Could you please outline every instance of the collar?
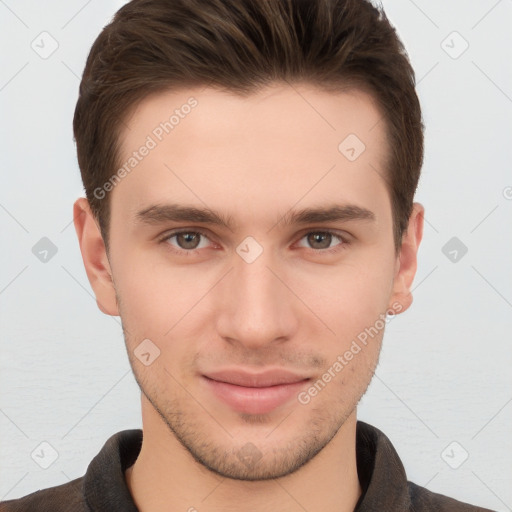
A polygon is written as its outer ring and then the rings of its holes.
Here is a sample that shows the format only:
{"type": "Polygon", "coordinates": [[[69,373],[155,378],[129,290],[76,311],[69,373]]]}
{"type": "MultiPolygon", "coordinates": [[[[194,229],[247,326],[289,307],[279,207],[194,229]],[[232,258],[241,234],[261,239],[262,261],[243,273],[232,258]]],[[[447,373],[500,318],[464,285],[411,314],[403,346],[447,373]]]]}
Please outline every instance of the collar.
{"type": "MultiPolygon", "coordinates": [[[[396,451],[387,437],[379,429],[358,420],[356,430],[356,447],[357,469],[362,490],[362,494],[354,512],[368,512],[378,510],[409,511],[411,505],[405,471],[396,451]]],[[[139,454],[142,445],[143,433],[142,429],[132,429],[118,432],[109,438],[101,450],[88,466],[83,482],[83,490],[86,503],[93,512],[108,511],[138,512],[127,486],[124,473],[135,461],[139,454]]]]}

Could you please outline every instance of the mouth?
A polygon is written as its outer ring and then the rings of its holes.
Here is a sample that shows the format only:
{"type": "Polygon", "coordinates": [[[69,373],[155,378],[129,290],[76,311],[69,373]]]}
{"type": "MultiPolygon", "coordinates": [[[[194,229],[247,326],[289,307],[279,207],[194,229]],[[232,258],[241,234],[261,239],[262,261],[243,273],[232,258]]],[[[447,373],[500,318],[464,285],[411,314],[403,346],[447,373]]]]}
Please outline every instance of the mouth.
{"type": "Polygon", "coordinates": [[[309,377],[293,373],[283,369],[270,370],[260,373],[253,373],[237,369],[212,372],[201,376],[211,395],[236,411],[247,414],[266,414],[285,404],[295,397],[306,384],[310,381],[309,377]]]}

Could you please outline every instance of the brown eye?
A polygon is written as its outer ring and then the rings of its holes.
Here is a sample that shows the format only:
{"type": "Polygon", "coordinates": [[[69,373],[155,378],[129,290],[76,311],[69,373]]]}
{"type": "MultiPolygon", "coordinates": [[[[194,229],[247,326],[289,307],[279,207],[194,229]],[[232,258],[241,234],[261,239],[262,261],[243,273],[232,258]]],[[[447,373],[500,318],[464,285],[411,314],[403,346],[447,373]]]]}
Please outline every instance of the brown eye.
{"type": "Polygon", "coordinates": [[[330,233],[309,233],[307,237],[308,242],[312,248],[317,249],[324,249],[329,248],[333,237],[330,233]]]}
{"type": "Polygon", "coordinates": [[[190,253],[194,253],[197,250],[205,248],[210,244],[210,239],[203,232],[183,230],[181,231],[177,231],[167,234],[160,242],[167,244],[174,252],[186,255],[190,253]]]}
{"type": "Polygon", "coordinates": [[[180,248],[185,249],[196,249],[200,242],[200,237],[203,236],[199,233],[183,232],[176,235],[175,236],[178,244],[180,248]]]}
{"type": "Polygon", "coordinates": [[[299,244],[300,246],[315,250],[318,252],[333,252],[343,248],[345,246],[349,244],[342,236],[330,231],[314,231],[306,234],[300,239],[305,242],[299,244]]]}

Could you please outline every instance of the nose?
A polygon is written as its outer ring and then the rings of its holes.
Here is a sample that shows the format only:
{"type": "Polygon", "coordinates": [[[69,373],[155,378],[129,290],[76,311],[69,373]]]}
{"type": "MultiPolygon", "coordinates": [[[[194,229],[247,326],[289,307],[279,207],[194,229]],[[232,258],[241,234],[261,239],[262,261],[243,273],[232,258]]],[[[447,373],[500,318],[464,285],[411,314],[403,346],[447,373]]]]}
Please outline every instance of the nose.
{"type": "Polygon", "coordinates": [[[254,349],[263,348],[271,344],[281,343],[291,339],[297,331],[300,315],[300,303],[287,285],[285,276],[281,275],[284,271],[280,272],[271,258],[266,255],[264,251],[255,262],[248,263],[235,254],[234,261],[234,268],[228,275],[226,280],[222,281],[216,306],[218,310],[216,317],[218,335],[231,343],[236,343],[248,349],[254,349]]]}

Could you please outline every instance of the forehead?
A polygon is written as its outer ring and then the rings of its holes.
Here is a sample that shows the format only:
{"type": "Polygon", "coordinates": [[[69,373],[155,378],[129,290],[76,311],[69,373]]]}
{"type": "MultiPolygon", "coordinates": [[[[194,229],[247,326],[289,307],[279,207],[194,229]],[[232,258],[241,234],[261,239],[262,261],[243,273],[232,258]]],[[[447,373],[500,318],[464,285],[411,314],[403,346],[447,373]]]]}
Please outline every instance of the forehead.
{"type": "Polygon", "coordinates": [[[140,141],[140,134],[150,134],[159,139],[171,133],[179,139],[179,132],[187,131],[187,136],[202,139],[225,135],[228,131],[243,132],[248,135],[274,135],[268,128],[287,128],[278,135],[285,137],[287,133],[293,136],[300,131],[302,138],[309,137],[313,143],[319,138],[326,136],[335,143],[345,133],[355,133],[365,142],[370,143],[381,135],[383,115],[376,100],[366,91],[341,86],[339,91],[325,91],[308,84],[285,84],[275,83],[249,94],[242,95],[209,87],[200,87],[160,92],[150,95],[139,101],[126,118],[121,131],[120,140],[124,149],[130,149],[140,141]]]}
{"type": "Polygon", "coordinates": [[[127,118],[120,139],[120,166],[125,165],[125,176],[112,192],[112,203],[118,195],[131,213],[169,199],[220,209],[231,205],[233,211],[259,210],[285,204],[289,207],[298,202],[305,207],[308,200],[317,204],[322,201],[356,203],[358,199],[363,207],[371,206],[376,196],[382,196],[382,207],[389,206],[384,177],[388,148],[382,115],[377,104],[369,94],[359,90],[328,92],[306,85],[279,85],[275,84],[250,95],[242,96],[212,88],[198,88],[158,93],[143,99],[127,118]]]}

